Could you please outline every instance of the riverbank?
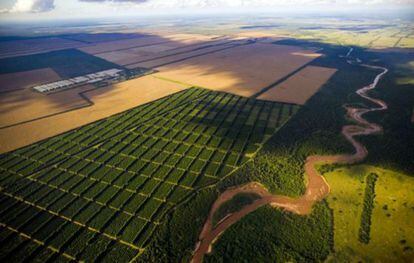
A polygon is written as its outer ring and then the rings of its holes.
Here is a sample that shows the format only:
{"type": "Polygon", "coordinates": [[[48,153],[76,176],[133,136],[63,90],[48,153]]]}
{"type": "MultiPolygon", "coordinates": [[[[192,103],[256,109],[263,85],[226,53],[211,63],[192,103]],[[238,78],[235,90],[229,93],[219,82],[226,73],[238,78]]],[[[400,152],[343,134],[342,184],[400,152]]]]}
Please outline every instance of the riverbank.
{"type": "MultiPolygon", "coordinates": [[[[276,195],[271,195],[262,185],[255,183],[250,183],[242,186],[229,189],[221,194],[211,208],[209,215],[200,234],[193,257],[192,262],[202,262],[204,255],[211,252],[211,247],[223,232],[246,215],[264,205],[269,204],[274,207],[281,208],[300,215],[305,215],[310,213],[313,205],[326,197],[329,193],[329,186],[322,175],[317,170],[316,165],[325,164],[353,164],[361,161],[367,156],[368,152],[364,145],[358,141],[353,137],[364,135],[371,135],[382,131],[381,126],[367,121],[362,116],[369,112],[379,111],[387,109],[387,104],[380,100],[369,97],[367,93],[371,90],[376,88],[381,78],[388,72],[387,68],[362,64],[360,66],[382,71],[374,78],[372,83],[356,91],[359,96],[368,100],[378,105],[380,107],[364,108],[357,108],[349,106],[345,106],[349,118],[356,122],[356,124],[350,125],[345,125],[342,129],[342,134],[354,147],[354,154],[323,156],[316,155],[307,157],[305,165],[305,173],[307,177],[307,184],[305,194],[298,198],[294,199],[286,196],[276,195]],[[215,226],[212,225],[212,217],[220,205],[224,202],[231,199],[235,195],[243,192],[260,194],[262,198],[244,207],[239,211],[229,215],[215,226]]],[[[351,55],[353,50],[352,47],[344,58],[351,64],[360,60],[356,58],[352,60],[351,55]]]]}

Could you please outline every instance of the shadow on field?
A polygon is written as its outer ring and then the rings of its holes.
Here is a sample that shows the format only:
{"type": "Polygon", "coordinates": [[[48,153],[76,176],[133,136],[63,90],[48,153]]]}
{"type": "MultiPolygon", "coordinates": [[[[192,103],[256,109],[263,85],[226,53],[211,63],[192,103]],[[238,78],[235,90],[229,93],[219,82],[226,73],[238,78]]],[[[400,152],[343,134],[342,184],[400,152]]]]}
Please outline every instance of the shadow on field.
{"type": "MultiPolygon", "coordinates": [[[[51,81],[51,77],[47,75],[40,79],[36,72],[43,69],[49,69],[63,79],[78,76],[112,68],[124,68],[119,63],[124,57],[130,61],[150,63],[153,67],[164,66],[167,70],[173,69],[179,65],[184,68],[186,80],[191,84],[196,75],[201,78],[218,83],[225,81],[230,88],[220,88],[220,91],[229,92],[249,96],[253,93],[245,87],[255,83],[260,83],[264,78],[269,84],[280,78],[280,73],[273,75],[272,71],[277,72],[286,65],[280,63],[274,68],[269,68],[265,62],[274,60],[282,54],[275,54],[273,59],[258,49],[253,50],[260,57],[246,70],[246,63],[239,63],[244,57],[238,53],[230,55],[228,51],[256,43],[259,39],[243,40],[236,40],[221,36],[213,36],[209,37],[196,35],[168,36],[145,34],[77,34],[48,37],[11,39],[1,42],[0,65],[0,128],[61,113],[78,108],[91,106],[91,103],[76,95],[93,87],[82,87],[48,95],[40,94],[34,94],[30,87],[36,85],[47,83],[51,81]],[[228,56],[236,56],[233,65],[220,66],[220,60],[228,62],[228,56]],[[10,77],[25,79],[24,83],[10,86],[10,77]],[[35,54],[26,54],[31,52],[35,54]]],[[[108,93],[115,87],[111,86],[101,90],[108,93]]],[[[94,93],[88,94],[90,101],[94,101],[94,93]]],[[[300,56],[296,54],[294,58],[300,60],[300,56]]],[[[141,96],[137,86],[137,97],[141,96]]],[[[260,44],[264,47],[272,44],[260,44]]],[[[259,84],[259,90],[263,87],[259,84]]]]}

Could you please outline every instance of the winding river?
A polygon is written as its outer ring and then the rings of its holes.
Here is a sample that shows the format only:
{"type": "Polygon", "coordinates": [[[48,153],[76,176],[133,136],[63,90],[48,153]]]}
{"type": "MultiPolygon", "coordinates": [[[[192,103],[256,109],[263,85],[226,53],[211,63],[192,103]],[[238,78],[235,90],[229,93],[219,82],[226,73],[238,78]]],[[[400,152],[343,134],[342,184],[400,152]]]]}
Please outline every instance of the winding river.
{"type": "MultiPolygon", "coordinates": [[[[368,152],[365,146],[355,139],[356,136],[367,135],[378,133],[382,131],[382,127],[363,118],[363,115],[369,112],[387,110],[387,105],[384,101],[370,97],[367,93],[371,90],[376,88],[382,77],[388,72],[388,68],[364,64],[359,64],[360,66],[381,71],[375,78],[372,83],[356,91],[358,95],[378,105],[378,107],[366,108],[356,108],[348,106],[344,106],[348,116],[356,123],[349,125],[343,126],[342,131],[343,136],[352,144],[355,150],[355,154],[348,154],[328,156],[313,155],[306,159],[304,170],[307,177],[307,184],[305,194],[297,198],[279,195],[273,195],[261,184],[254,182],[243,185],[230,188],[223,192],[214,203],[210,211],[207,219],[199,236],[193,256],[192,262],[197,263],[202,262],[205,254],[210,252],[214,243],[225,230],[245,216],[262,206],[269,204],[274,207],[281,208],[296,214],[305,215],[310,213],[313,205],[326,197],[330,193],[330,188],[325,179],[316,169],[316,165],[323,164],[353,164],[361,161],[367,156],[368,152]],[[245,206],[239,211],[229,214],[214,226],[212,224],[213,215],[220,206],[227,201],[232,199],[235,195],[240,193],[256,193],[261,197],[250,204],[245,206]]],[[[353,50],[352,47],[344,58],[351,64],[353,63],[350,57],[353,50]]],[[[360,59],[356,58],[355,62],[360,63],[360,59]]]]}

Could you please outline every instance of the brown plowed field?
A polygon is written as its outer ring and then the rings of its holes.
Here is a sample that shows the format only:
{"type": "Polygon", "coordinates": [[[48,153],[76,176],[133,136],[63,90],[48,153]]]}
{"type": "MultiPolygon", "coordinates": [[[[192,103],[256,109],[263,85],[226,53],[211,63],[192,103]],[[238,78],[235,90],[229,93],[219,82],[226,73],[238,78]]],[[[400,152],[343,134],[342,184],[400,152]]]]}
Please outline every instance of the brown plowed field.
{"type": "Polygon", "coordinates": [[[195,56],[203,56],[203,57],[207,54],[231,47],[235,45],[234,43],[224,43],[222,44],[205,47],[201,49],[190,47],[185,47],[185,49],[178,52],[172,52],[163,56],[156,56],[134,64],[129,65],[126,67],[131,68],[141,67],[148,68],[156,68],[166,64],[176,63],[176,62],[189,59],[195,56]]]}
{"type": "Polygon", "coordinates": [[[97,56],[117,64],[122,65],[128,65],[135,64],[131,66],[133,68],[138,66],[139,62],[149,61],[149,60],[167,56],[172,56],[175,54],[179,54],[193,51],[193,50],[208,46],[209,45],[216,45],[222,43],[228,42],[228,40],[218,40],[216,41],[208,41],[191,43],[177,42],[171,41],[166,43],[156,44],[148,46],[125,49],[110,52],[102,53],[98,54],[97,56]]]}
{"type": "Polygon", "coordinates": [[[57,73],[53,69],[49,68],[42,68],[44,69],[39,69],[14,73],[0,74],[0,92],[17,90],[22,89],[29,88],[38,85],[60,80],[61,79],[57,73]]]}
{"type": "Polygon", "coordinates": [[[259,96],[258,99],[290,103],[302,105],[320,89],[329,79],[336,71],[336,69],[313,66],[307,66],[282,83],[272,88],[259,96]]]}
{"type": "MultiPolygon", "coordinates": [[[[155,74],[156,76],[210,89],[227,92],[242,96],[251,96],[307,63],[320,56],[315,52],[292,46],[255,43],[256,44],[243,45],[197,57],[187,59],[183,61],[155,68],[160,72],[155,74]]],[[[152,67],[162,63],[171,61],[170,57],[163,61],[152,61],[140,65],[144,67],[152,67]]]]}
{"type": "Polygon", "coordinates": [[[172,42],[174,43],[189,44],[201,42],[206,41],[212,38],[208,36],[196,35],[178,34],[173,35],[149,35],[137,38],[112,41],[98,43],[92,46],[82,47],[84,48],[79,48],[80,50],[93,55],[100,53],[115,51],[121,49],[135,48],[135,47],[156,45],[162,43],[172,42]]]}

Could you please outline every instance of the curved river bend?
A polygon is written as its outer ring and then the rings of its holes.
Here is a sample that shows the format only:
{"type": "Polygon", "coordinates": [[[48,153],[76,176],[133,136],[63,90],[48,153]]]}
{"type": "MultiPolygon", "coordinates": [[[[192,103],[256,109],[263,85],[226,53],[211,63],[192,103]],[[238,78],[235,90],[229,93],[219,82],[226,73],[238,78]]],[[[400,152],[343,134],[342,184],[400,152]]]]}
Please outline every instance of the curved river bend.
{"type": "MultiPolygon", "coordinates": [[[[353,164],[361,161],[367,156],[368,152],[364,146],[353,137],[357,136],[374,134],[382,131],[382,127],[363,118],[363,115],[369,112],[387,110],[387,105],[384,101],[370,97],[367,93],[371,90],[376,88],[381,78],[388,72],[388,68],[363,64],[361,66],[382,71],[375,78],[372,83],[356,91],[358,95],[378,105],[378,107],[366,108],[357,108],[346,106],[347,114],[356,124],[343,126],[342,131],[343,136],[352,144],[355,150],[355,154],[350,154],[327,156],[314,155],[307,158],[304,167],[307,178],[307,184],[305,193],[301,197],[295,198],[279,195],[273,195],[261,184],[254,182],[231,188],[223,192],[214,203],[210,211],[209,215],[199,236],[193,256],[192,262],[197,263],[202,262],[204,255],[210,252],[213,244],[225,230],[238,221],[243,217],[264,205],[269,204],[274,207],[281,208],[296,214],[305,215],[310,213],[314,204],[322,200],[329,194],[330,190],[329,186],[324,178],[316,169],[316,164],[353,164]],[[250,204],[245,206],[239,211],[229,214],[213,227],[212,222],[213,215],[220,206],[227,201],[232,199],[235,195],[240,193],[255,193],[262,197],[250,204]]],[[[349,58],[353,50],[352,47],[344,58],[351,64],[349,58]]],[[[357,63],[362,60],[356,59],[357,63]]]]}

